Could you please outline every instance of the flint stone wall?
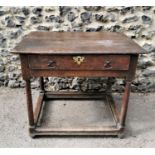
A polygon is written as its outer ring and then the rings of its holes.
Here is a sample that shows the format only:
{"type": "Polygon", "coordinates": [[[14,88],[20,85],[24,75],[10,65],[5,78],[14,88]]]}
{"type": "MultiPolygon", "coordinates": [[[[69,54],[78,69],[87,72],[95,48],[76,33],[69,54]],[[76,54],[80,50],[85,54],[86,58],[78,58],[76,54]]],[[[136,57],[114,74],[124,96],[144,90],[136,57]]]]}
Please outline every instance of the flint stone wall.
{"type": "MultiPolygon", "coordinates": [[[[33,31],[85,31],[89,32],[100,31],[122,32],[131,38],[147,51],[147,54],[140,55],[140,56],[137,68],[136,77],[132,84],[132,91],[137,92],[151,92],[155,91],[155,7],[148,6],[142,7],[139,6],[135,7],[104,7],[98,6],[94,7],[90,7],[85,7],[0,7],[0,86],[7,86],[13,88],[24,87],[25,85],[24,81],[22,80],[21,73],[20,63],[18,55],[13,55],[9,52],[14,48],[17,43],[19,43],[23,36],[33,31]]],[[[64,78],[50,77],[45,79],[46,85],[48,89],[57,90],[63,90],[70,89],[74,90],[91,91],[102,91],[106,89],[105,82],[105,78],[85,78],[85,79],[76,77],[74,78],[64,78]]],[[[124,80],[113,80],[112,78],[113,88],[112,86],[113,91],[122,91],[124,88],[124,80]]],[[[38,82],[34,79],[32,82],[32,88],[38,88],[38,82]]]]}

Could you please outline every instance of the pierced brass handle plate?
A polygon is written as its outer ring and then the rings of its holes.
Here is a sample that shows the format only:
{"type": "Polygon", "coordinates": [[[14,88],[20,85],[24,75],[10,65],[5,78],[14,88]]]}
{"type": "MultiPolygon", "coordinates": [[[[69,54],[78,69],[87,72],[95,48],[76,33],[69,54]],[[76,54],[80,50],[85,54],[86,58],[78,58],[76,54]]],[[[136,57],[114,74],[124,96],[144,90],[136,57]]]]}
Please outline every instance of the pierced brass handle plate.
{"type": "Polygon", "coordinates": [[[85,57],[79,56],[74,56],[73,58],[74,62],[78,64],[79,65],[83,62],[84,62],[85,57]]]}

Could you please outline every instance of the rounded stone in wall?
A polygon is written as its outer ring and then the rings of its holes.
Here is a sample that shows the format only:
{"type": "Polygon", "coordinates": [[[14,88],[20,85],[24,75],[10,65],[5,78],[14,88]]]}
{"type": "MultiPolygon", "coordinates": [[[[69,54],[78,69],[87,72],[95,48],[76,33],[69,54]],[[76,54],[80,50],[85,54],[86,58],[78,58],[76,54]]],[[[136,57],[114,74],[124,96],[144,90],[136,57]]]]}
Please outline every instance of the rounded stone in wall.
{"type": "Polygon", "coordinates": [[[149,16],[143,15],[142,18],[143,23],[146,24],[151,24],[152,22],[152,20],[149,16]]]}
{"type": "Polygon", "coordinates": [[[21,16],[15,16],[15,17],[21,24],[24,23],[26,18],[21,16]]]}
{"type": "Polygon", "coordinates": [[[122,26],[118,25],[113,25],[115,26],[111,26],[105,29],[108,31],[113,32],[122,32],[124,28],[122,26]]]}
{"type": "Polygon", "coordinates": [[[42,31],[49,31],[50,29],[50,27],[44,26],[39,25],[37,28],[37,30],[42,31]]]}
{"type": "Polygon", "coordinates": [[[85,12],[81,13],[80,17],[81,16],[82,23],[83,22],[90,22],[91,21],[92,13],[90,12],[85,12]]]}
{"type": "Polygon", "coordinates": [[[84,6],[84,9],[88,11],[98,11],[103,7],[99,6],[84,6]]]}
{"type": "Polygon", "coordinates": [[[128,13],[134,13],[135,10],[134,7],[122,7],[120,10],[120,14],[124,15],[128,13]]]}
{"type": "Polygon", "coordinates": [[[144,6],[142,7],[143,11],[148,11],[153,7],[151,6],[144,6]]]}
{"type": "Polygon", "coordinates": [[[68,19],[71,23],[72,22],[75,20],[76,16],[74,12],[69,12],[68,15],[68,19]]]}
{"type": "Polygon", "coordinates": [[[6,42],[7,40],[6,39],[2,34],[1,32],[0,34],[0,45],[1,47],[5,47],[6,46],[6,42]]]}
{"type": "Polygon", "coordinates": [[[99,26],[95,28],[91,27],[93,28],[89,27],[91,28],[86,28],[86,32],[95,32],[102,31],[103,30],[103,26],[99,26]]]}
{"type": "Polygon", "coordinates": [[[9,35],[10,39],[17,39],[22,33],[22,29],[20,29],[14,32],[10,32],[9,35]]]}
{"type": "Polygon", "coordinates": [[[70,7],[64,6],[60,6],[59,8],[60,16],[64,16],[73,8],[70,7]]]}
{"type": "Polygon", "coordinates": [[[121,22],[124,23],[128,23],[135,22],[139,20],[138,16],[134,15],[135,16],[127,17],[121,22]]]}
{"type": "Polygon", "coordinates": [[[50,15],[51,16],[46,16],[45,18],[46,22],[53,22],[51,23],[55,22],[58,23],[62,23],[63,21],[61,17],[60,16],[50,15]]]}
{"type": "Polygon", "coordinates": [[[32,18],[31,16],[31,23],[33,24],[37,24],[42,22],[42,17],[40,16],[41,17],[37,16],[33,16],[32,18]]]}
{"type": "Polygon", "coordinates": [[[0,81],[3,82],[8,79],[8,78],[7,74],[3,73],[0,73],[0,81]]]}
{"type": "Polygon", "coordinates": [[[24,8],[23,6],[22,11],[25,16],[28,16],[30,13],[30,9],[25,7],[24,8]]]}
{"type": "Polygon", "coordinates": [[[120,9],[117,7],[107,7],[105,8],[107,12],[119,12],[120,9]]]}
{"type": "Polygon", "coordinates": [[[4,14],[7,12],[3,11],[0,11],[0,16],[6,15],[4,14]]]}
{"type": "Polygon", "coordinates": [[[149,53],[154,52],[155,51],[155,47],[153,45],[146,43],[143,45],[144,50],[149,53]]]}
{"type": "Polygon", "coordinates": [[[36,8],[32,9],[33,14],[40,15],[41,15],[42,11],[42,8],[40,7],[34,7],[36,8]]]}

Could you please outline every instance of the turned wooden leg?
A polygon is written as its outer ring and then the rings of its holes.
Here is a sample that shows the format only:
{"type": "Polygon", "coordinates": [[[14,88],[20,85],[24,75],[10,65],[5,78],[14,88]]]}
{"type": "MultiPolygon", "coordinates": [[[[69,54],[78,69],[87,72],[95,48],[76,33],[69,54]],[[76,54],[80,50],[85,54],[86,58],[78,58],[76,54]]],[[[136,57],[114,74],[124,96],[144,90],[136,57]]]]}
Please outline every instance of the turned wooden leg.
{"type": "Polygon", "coordinates": [[[45,78],[41,77],[39,79],[40,84],[40,88],[41,92],[44,92],[44,79],[45,78]]]}
{"type": "Polygon", "coordinates": [[[27,103],[28,117],[30,127],[33,127],[34,125],[34,120],[33,109],[32,100],[31,89],[30,80],[29,79],[24,81],[26,81],[26,93],[27,103]]]}
{"type": "Polygon", "coordinates": [[[125,123],[127,112],[128,104],[130,92],[131,82],[127,81],[126,80],[125,90],[122,100],[122,104],[120,116],[120,125],[123,129],[125,125],[125,123]]]}

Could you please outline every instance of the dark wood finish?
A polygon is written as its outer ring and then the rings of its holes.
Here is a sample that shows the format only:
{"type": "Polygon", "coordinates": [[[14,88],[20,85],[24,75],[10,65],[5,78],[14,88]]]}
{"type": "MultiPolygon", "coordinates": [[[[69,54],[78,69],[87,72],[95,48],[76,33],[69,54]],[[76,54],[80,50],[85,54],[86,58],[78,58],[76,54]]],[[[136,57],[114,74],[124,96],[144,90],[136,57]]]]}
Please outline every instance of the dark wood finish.
{"type": "Polygon", "coordinates": [[[132,81],[134,78],[136,70],[137,63],[138,59],[138,55],[132,55],[131,58],[129,69],[128,75],[126,80],[128,81],[132,81]]]}
{"type": "Polygon", "coordinates": [[[120,117],[119,119],[120,115],[120,113],[116,107],[115,103],[112,96],[110,94],[107,98],[107,100],[110,106],[112,112],[115,120],[117,124],[118,125],[120,121],[120,117]]]}
{"type": "Polygon", "coordinates": [[[40,84],[40,88],[41,92],[44,92],[45,88],[44,90],[44,79],[45,78],[41,77],[39,79],[40,84]]]}
{"type": "Polygon", "coordinates": [[[21,43],[13,50],[13,53],[28,54],[28,53],[35,54],[68,54],[91,54],[110,54],[108,53],[115,54],[138,54],[144,52],[142,48],[125,35],[121,33],[103,32],[66,32],[31,32],[29,35],[25,36],[21,43]]]}
{"type": "Polygon", "coordinates": [[[34,122],[36,126],[40,115],[40,114],[42,107],[44,99],[44,93],[40,93],[39,97],[38,98],[36,106],[34,112],[34,122]]]}
{"type": "Polygon", "coordinates": [[[30,70],[31,74],[30,72],[31,77],[35,77],[42,76],[46,77],[50,76],[59,77],[77,77],[75,76],[82,77],[102,77],[106,76],[111,77],[127,77],[128,75],[128,71],[107,71],[109,70],[102,71],[98,71],[94,70],[90,72],[90,71],[83,70],[79,71],[71,70],[73,71],[68,70],[70,71],[65,71],[49,70],[30,70]]]}
{"type": "Polygon", "coordinates": [[[127,81],[126,82],[125,91],[122,101],[122,105],[120,115],[120,127],[123,128],[125,127],[125,121],[127,113],[128,104],[130,92],[131,82],[127,81]]]}
{"type": "Polygon", "coordinates": [[[45,55],[29,55],[28,62],[29,60],[29,67],[34,70],[75,70],[128,70],[129,66],[130,58],[130,56],[126,55],[94,55],[92,58],[92,55],[83,55],[84,60],[83,61],[80,65],[77,65],[73,58],[77,56],[71,55],[60,55],[62,56],[56,55],[51,55],[53,56],[45,55]]]}
{"type": "Polygon", "coordinates": [[[47,91],[46,90],[45,95],[46,100],[51,99],[55,99],[53,100],[60,99],[58,100],[63,99],[88,99],[86,100],[91,99],[89,100],[94,99],[104,99],[107,97],[104,95],[108,94],[106,93],[101,92],[96,94],[97,93],[90,93],[92,92],[87,93],[83,92],[53,92],[47,91]]]}
{"type": "MultiPolygon", "coordinates": [[[[76,127],[68,128],[60,128],[54,127],[56,128],[38,127],[36,126],[33,131],[33,132],[32,136],[34,137],[36,135],[118,135],[120,132],[120,130],[117,125],[117,121],[115,119],[115,125],[109,126],[101,126],[97,128],[93,128],[89,127],[85,128],[74,128],[76,127]]],[[[90,100],[94,99],[97,100],[104,100],[107,107],[108,108],[110,109],[112,114],[115,115],[110,108],[111,107],[113,106],[111,100],[112,96],[109,94],[108,96],[107,94],[102,92],[100,93],[91,93],[73,92],[53,92],[45,91],[45,95],[44,93],[45,98],[45,102],[48,100],[68,100],[72,99],[81,100],[81,99],[90,100]]],[[[39,112],[38,114],[37,118],[39,118],[39,114],[40,116],[39,112]]],[[[46,113],[46,111],[42,112],[45,113],[46,113]]],[[[39,122],[40,121],[39,119],[37,120],[39,122]]],[[[38,124],[37,122],[35,123],[38,124]]],[[[50,104],[52,104],[51,102],[50,104]]],[[[41,117],[40,119],[42,119],[41,117]]],[[[42,94],[41,95],[42,97],[42,94]]]]}
{"type": "Polygon", "coordinates": [[[32,100],[31,91],[30,80],[26,80],[26,92],[27,102],[28,116],[29,120],[29,124],[31,127],[34,126],[34,118],[33,109],[32,100]]]}
{"type": "Polygon", "coordinates": [[[28,59],[27,55],[20,54],[21,65],[22,75],[24,80],[27,80],[31,78],[30,69],[29,68],[28,59]]]}
{"type": "Polygon", "coordinates": [[[123,133],[124,129],[130,92],[131,82],[134,78],[135,74],[138,57],[138,54],[144,52],[137,44],[123,34],[118,33],[106,32],[90,32],[92,33],[84,32],[33,32],[24,37],[24,38],[18,46],[16,46],[12,53],[20,54],[21,66],[23,78],[26,82],[26,91],[28,112],[28,116],[30,128],[29,129],[31,137],[38,135],[117,135],[120,137],[123,133]],[[113,126],[101,127],[94,129],[65,129],[59,130],[56,128],[40,128],[37,126],[43,106],[43,101],[45,104],[47,100],[54,99],[82,99],[80,98],[89,99],[106,99],[107,105],[109,105],[114,119],[117,125],[113,126]],[[126,83],[125,90],[122,100],[121,110],[119,111],[115,105],[115,102],[112,96],[111,92],[99,93],[95,93],[67,92],[60,93],[52,92],[46,92],[44,88],[44,77],[48,77],[53,76],[72,77],[76,76],[83,77],[104,77],[102,76],[125,78],[126,83]],[[30,79],[33,77],[39,77],[40,85],[40,95],[38,99],[36,107],[34,113],[33,111],[31,91],[31,86],[30,79]]]}

